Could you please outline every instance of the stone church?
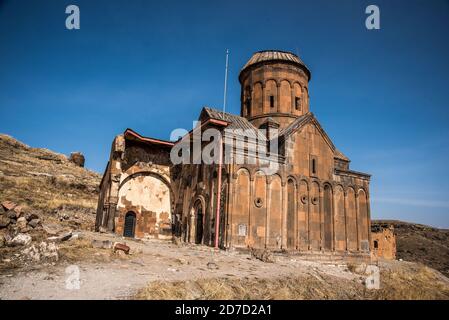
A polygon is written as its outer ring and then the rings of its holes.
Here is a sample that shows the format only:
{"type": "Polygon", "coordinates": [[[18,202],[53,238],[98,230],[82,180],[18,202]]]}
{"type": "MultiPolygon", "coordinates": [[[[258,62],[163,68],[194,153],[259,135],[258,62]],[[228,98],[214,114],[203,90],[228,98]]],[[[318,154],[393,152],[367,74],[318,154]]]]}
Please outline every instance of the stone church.
{"type": "MultiPolygon", "coordinates": [[[[170,155],[173,149],[185,142],[184,138],[174,142],[143,136],[130,129],[115,137],[106,169],[102,179],[96,219],[96,230],[115,233],[128,237],[169,239],[177,237],[186,242],[213,246],[217,244],[221,248],[264,248],[306,253],[325,253],[361,256],[370,256],[370,227],[369,175],[349,169],[350,159],[337,149],[310,109],[308,84],[311,78],[311,72],[299,57],[293,53],[269,50],[254,53],[238,74],[241,87],[241,107],[240,116],[205,107],[201,110],[198,120],[200,130],[213,128],[222,132],[226,129],[244,129],[245,136],[236,136],[231,142],[239,139],[245,142],[242,149],[233,145],[232,152],[250,160],[242,163],[234,161],[217,164],[191,163],[173,164],[170,155]],[[277,170],[269,175],[261,168],[267,161],[275,162],[277,170]],[[275,138],[278,146],[276,157],[266,157],[275,138]],[[250,146],[257,141],[266,147],[264,155],[250,146]]],[[[186,137],[193,135],[191,130],[186,137]]]]}

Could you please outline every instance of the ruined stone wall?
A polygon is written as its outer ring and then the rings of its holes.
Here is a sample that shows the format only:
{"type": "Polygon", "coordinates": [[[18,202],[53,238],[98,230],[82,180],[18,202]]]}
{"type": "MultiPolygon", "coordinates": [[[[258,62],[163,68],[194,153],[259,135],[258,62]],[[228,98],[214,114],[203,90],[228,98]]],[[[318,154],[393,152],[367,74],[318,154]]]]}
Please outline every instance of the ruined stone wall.
{"type": "Polygon", "coordinates": [[[130,212],[134,213],[136,217],[135,233],[135,237],[140,238],[146,237],[151,238],[171,238],[172,232],[172,191],[170,183],[170,166],[169,151],[159,147],[135,142],[131,141],[127,141],[123,161],[121,164],[122,172],[120,178],[120,184],[118,193],[118,197],[115,232],[123,235],[126,214],[130,212]]]}
{"type": "Polygon", "coordinates": [[[110,184],[111,184],[110,179],[110,164],[108,161],[107,167],[103,176],[100,186],[99,197],[97,205],[96,220],[95,227],[95,231],[100,231],[101,229],[106,227],[107,217],[107,212],[110,184]]]}
{"type": "Polygon", "coordinates": [[[382,258],[390,260],[396,260],[396,238],[394,233],[394,229],[392,226],[386,227],[377,226],[374,228],[372,228],[371,238],[371,242],[372,252],[373,256],[377,258],[382,258]]]}

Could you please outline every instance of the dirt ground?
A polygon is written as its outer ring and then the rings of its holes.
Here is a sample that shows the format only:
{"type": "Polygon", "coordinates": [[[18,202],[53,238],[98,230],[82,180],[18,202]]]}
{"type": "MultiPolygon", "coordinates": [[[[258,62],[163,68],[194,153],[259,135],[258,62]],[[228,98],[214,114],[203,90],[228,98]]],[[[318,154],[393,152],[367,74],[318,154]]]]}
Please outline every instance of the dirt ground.
{"type": "MultiPolygon", "coordinates": [[[[170,242],[157,240],[137,241],[125,240],[131,248],[131,255],[108,259],[89,259],[71,263],[66,261],[60,262],[55,265],[42,265],[2,271],[0,275],[0,299],[123,299],[134,298],[150,283],[170,283],[178,281],[217,279],[236,280],[289,278],[300,275],[315,279],[320,283],[332,278],[334,282],[340,280],[343,284],[351,283],[356,284],[358,289],[363,288],[364,276],[349,270],[348,266],[305,261],[293,256],[275,256],[276,263],[266,263],[251,257],[249,253],[217,251],[209,247],[193,245],[177,245],[170,242]],[[67,289],[66,282],[74,275],[66,272],[68,267],[74,265],[79,269],[80,289],[67,289]]],[[[112,235],[85,232],[83,240],[99,239],[117,241],[124,241],[120,238],[112,235]]],[[[109,257],[111,249],[98,249],[93,255],[109,257]]],[[[387,266],[390,268],[407,262],[392,262],[387,266]]],[[[442,275],[442,281],[447,285],[449,280],[442,275]]],[[[152,298],[158,298],[157,294],[153,293],[152,298]]]]}
{"type": "MultiPolygon", "coordinates": [[[[149,282],[156,281],[169,281],[223,277],[228,278],[264,278],[283,275],[292,275],[300,273],[327,273],[347,279],[354,279],[358,276],[346,271],[346,266],[326,265],[286,258],[276,258],[280,261],[273,263],[266,263],[253,258],[247,253],[216,251],[210,247],[191,245],[177,245],[167,241],[149,240],[144,242],[132,241],[126,241],[134,254],[109,261],[82,261],[74,263],[79,268],[80,280],[80,289],[66,290],[66,281],[70,275],[66,273],[66,268],[72,265],[66,262],[55,265],[39,266],[7,272],[0,275],[0,299],[124,299],[132,296],[149,282]]],[[[103,235],[86,233],[86,238],[93,237],[97,239],[122,240],[111,235],[103,235]]],[[[105,251],[108,249],[99,249],[105,251]]]]}

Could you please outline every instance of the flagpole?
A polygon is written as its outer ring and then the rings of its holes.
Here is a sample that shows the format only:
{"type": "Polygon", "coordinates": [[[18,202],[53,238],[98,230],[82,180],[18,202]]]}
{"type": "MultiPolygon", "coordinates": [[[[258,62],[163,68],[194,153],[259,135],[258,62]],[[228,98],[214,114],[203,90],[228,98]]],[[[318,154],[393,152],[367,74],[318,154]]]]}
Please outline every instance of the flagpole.
{"type": "MultiPolygon", "coordinates": [[[[221,136],[220,134],[219,149],[218,168],[217,201],[216,213],[215,226],[215,249],[219,248],[220,214],[221,199],[222,167],[223,140],[222,134],[221,136]]],[[[229,55],[229,51],[227,48],[226,53],[225,75],[224,86],[223,109],[223,121],[224,119],[225,110],[226,106],[227,86],[228,67],[229,55]]]]}

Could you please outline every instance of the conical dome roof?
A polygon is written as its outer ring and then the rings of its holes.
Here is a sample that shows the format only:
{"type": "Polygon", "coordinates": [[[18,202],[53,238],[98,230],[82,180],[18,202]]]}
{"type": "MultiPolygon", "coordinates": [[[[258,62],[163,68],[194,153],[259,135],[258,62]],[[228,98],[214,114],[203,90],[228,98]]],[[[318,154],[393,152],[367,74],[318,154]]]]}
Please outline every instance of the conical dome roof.
{"type": "Polygon", "coordinates": [[[241,70],[240,74],[246,69],[252,66],[264,63],[265,62],[285,62],[297,65],[303,68],[306,72],[310,80],[311,75],[310,71],[301,59],[297,55],[290,52],[283,51],[277,50],[265,50],[261,51],[255,52],[241,70]]]}

